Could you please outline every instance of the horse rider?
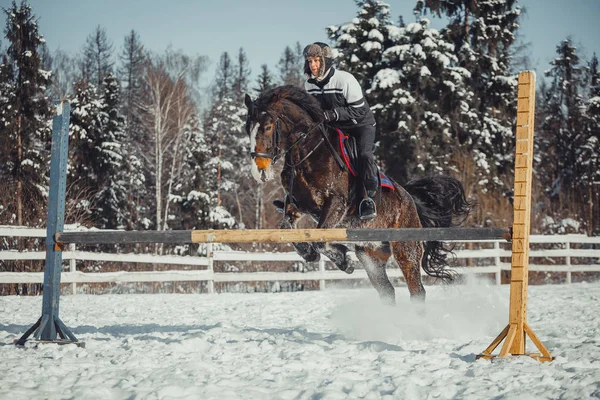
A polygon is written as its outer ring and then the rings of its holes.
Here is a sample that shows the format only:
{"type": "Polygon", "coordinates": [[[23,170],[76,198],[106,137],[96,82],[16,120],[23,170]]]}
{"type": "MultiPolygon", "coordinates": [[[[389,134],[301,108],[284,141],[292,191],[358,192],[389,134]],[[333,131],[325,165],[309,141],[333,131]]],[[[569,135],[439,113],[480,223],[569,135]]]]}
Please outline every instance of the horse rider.
{"type": "Polygon", "coordinates": [[[377,168],[374,161],[373,150],[376,131],[376,122],[373,114],[363,94],[362,89],[356,78],[350,73],[336,69],[333,65],[332,49],[326,44],[321,42],[316,42],[305,47],[303,54],[305,59],[304,72],[307,77],[305,84],[305,90],[317,99],[324,111],[324,118],[328,124],[341,130],[347,135],[355,138],[358,157],[358,167],[357,196],[361,200],[358,206],[358,213],[361,219],[366,220],[373,219],[376,215],[376,206],[374,200],[378,187],[377,168]]]}

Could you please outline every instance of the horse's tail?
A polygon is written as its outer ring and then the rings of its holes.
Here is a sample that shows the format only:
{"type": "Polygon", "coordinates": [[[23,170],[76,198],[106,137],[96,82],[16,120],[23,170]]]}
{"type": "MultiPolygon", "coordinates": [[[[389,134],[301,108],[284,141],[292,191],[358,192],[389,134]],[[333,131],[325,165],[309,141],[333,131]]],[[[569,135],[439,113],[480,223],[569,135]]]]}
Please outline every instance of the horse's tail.
{"type": "MultiPolygon", "coordinates": [[[[423,227],[450,227],[460,225],[468,216],[473,204],[466,199],[463,186],[457,179],[446,176],[434,176],[408,182],[403,188],[413,197],[421,223],[423,227]]],[[[455,273],[449,269],[447,258],[448,253],[452,253],[452,248],[447,248],[441,241],[429,241],[424,243],[424,252],[422,260],[422,268],[430,276],[441,278],[445,283],[454,280],[455,273]]]]}

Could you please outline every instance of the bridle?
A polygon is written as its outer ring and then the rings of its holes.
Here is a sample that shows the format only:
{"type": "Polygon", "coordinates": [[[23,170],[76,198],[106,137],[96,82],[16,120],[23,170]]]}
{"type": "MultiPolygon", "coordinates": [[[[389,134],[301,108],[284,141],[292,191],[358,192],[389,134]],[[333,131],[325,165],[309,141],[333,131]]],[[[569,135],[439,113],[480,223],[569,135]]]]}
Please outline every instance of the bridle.
{"type": "MultiPolygon", "coordinates": [[[[323,122],[316,124],[306,132],[304,132],[287,148],[282,152],[280,148],[280,140],[281,136],[280,129],[280,121],[285,118],[284,124],[291,126],[291,131],[293,132],[298,123],[294,123],[289,117],[282,115],[275,116],[270,114],[275,120],[275,131],[272,137],[273,152],[271,153],[256,152],[254,151],[249,154],[253,159],[257,157],[272,159],[274,163],[280,158],[288,153],[318,127],[324,132],[324,126],[323,122]]],[[[291,164],[286,161],[289,166],[295,167],[307,159],[324,141],[324,136],[321,139],[313,149],[297,163],[291,164]]]]}
{"type": "Polygon", "coordinates": [[[298,138],[282,152],[280,149],[280,119],[284,119],[283,123],[290,126],[293,133],[298,124],[293,121],[288,117],[282,114],[279,115],[269,114],[275,121],[275,131],[273,135],[273,145],[274,149],[273,153],[251,152],[250,154],[252,158],[260,157],[272,159],[273,165],[281,156],[285,156],[312,133],[315,129],[319,128],[321,135],[320,141],[304,156],[298,162],[292,162],[291,157],[285,157],[286,164],[290,169],[288,188],[288,192],[285,198],[284,209],[286,208],[288,201],[295,205],[295,200],[293,194],[293,189],[296,173],[296,168],[311,156],[320,146],[324,141],[328,146],[329,150],[342,170],[346,171],[346,166],[343,162],[328,138],[325,126],[323,121],[316,124],[307,131],[300,134],[298,138]]]}

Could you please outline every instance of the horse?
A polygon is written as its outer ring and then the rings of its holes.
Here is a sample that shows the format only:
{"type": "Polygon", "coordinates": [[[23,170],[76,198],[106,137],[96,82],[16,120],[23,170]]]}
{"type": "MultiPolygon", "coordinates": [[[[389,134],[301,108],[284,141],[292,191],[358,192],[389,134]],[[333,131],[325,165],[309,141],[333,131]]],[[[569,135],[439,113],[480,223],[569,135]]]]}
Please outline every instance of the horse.
{"type": "MultiPolygon", "coordinates": [[[[463,185],[454,178],[447,176],[433,176],[411,181],[402,186],[391,179],[391,190],[380,188],[375,198],[378,208],[378,215],[372,220],[361,220],[356,212],[357,203],[353,197],[356,178],[340,159],[343,155],[341,147],[332,145],[340,142],[339,132],[324,121],[323,111],[317,101],[300,87],[286,85],[265,91],[255,101],[246,93],[245,104],[248,110],[246,132],[250,139],[251,173],[256,181],[264,182],[274,178],[274,163],[283,159],[284,163],[280,176],[282,186],[286,193],[286,200],[283,209],[284,215],[280,223],[280,229],[295,229],[302,216],[309,215],[317,222],[317,228],[402,228],[447,227],[460,225],[468,216],[473,204],[466,200],[463,185]]],[[[350,273],[354,270],[348,252],[353,249],[383,303],[395,305],[395,290],[387,275],[385,267],[392,254],[403,274],[412,300],[425,301],[426,292],[422,283],[420,267],[428,274],[445,282],[451,282],[456,275],[449,267],[447,256],[452,251],[439,241],[414,242],[293,243],[297,253],[308,262],[315,262],[324,254],[341,270],[350,273]]]]}

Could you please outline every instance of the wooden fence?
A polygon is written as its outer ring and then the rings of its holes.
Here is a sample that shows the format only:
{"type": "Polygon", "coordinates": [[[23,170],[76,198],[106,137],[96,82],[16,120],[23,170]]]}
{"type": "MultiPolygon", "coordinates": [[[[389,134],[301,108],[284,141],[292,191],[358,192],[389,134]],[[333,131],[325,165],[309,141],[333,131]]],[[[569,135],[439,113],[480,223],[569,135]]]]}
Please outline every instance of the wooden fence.
{"type": "MultiPolygon", "coordinates": [[[[72,242],[63,253],[63,261],[70,266],[61,276],[62,283],[72,283],[74,295],[78,283],[166,282],[187,281],[207,281],[209,292],[214,291],[214,282],[319,281],[321,290],[325,287],[326,281],[367,279],[366,272],[358,268],[351,276],[339,270],[328,270],[325,264],[329,262],[324,256],[318,263],[318,270],[303,272],[214,272],[214,262],[246,262],[250,261],[279,262],[300,262],[304,260],[294,252],[275,253],[263,252],[223,251],[213,250],[213,243],[206,244],[208,256],[204,257],[146,254],[122,254],[79,251],[72,242]],[[75,270],[77,260],[119,263],[135,263],[173,265],[181,267],[206,267],[192,270],[172,269],[164,271],[152,271],[84,272],[75,270]]],[[[566,274],[566,283],[571,283],[572,272],[600,272],[600,237],[589,237],[582,235],[532,235],[529,242],[533,244],[552,244],[557,249],[531,250],[530,255],[531,260],[530,271],[558,272],[566,274]],[[552,260],[559,258],[566,262],[560,264],[534,263],[541,259],[552,260]],[[578,259],[594,260],[585,264],[578,263],[578,259]],[[596,248],[580,248],[585,245],[596,248]]],[[[504,240],[489,240],[479,241],[473,240],[468,243],[489,243],[490,248],[468,250],[464,249],[454,251],[458,260],[471,260],[472,267],[459,267],[455,269],[459,274],[472,273],[494,274],[497,285],[501,283],[501,271],[511,269],[510,261],[511,251],[503,248],[504,240]],[[476,264],[487,264],[480,267],[476,264]]],[[[42,283],[44,279],[44,272],[0,272],[0,284],[17,283],[42,283]]],[[[24,237],[45,239],[46,231],[42,229],[0,227],[0,237],[24,237]]],[[[21,252],[14,250],[0,251],[0,260],[45,260],[45,251],[21,252]]],[[[388,275],[392,278],[403,277],[399,268],[388,268],[388,275]]]]}

